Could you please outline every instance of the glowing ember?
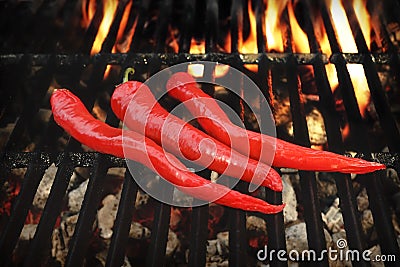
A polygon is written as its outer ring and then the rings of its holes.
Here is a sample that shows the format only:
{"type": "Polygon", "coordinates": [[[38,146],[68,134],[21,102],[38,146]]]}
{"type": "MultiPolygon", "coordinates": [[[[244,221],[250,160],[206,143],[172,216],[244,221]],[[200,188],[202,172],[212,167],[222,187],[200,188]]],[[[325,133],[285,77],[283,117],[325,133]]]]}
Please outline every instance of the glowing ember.
{"type": "Polygon", "coordinates": [[[267,46],[269,52],[273,51],[278,52],[283,52],[283,44],[282,35],[280,27],[280,17],[283,11],[287,4],[287,0],[278,1],[274,0],[267,0],[267,5],[266,3],[267,8],[265,14],[265,21],[266,25],[265,30],[266,30],[267,46]]]}

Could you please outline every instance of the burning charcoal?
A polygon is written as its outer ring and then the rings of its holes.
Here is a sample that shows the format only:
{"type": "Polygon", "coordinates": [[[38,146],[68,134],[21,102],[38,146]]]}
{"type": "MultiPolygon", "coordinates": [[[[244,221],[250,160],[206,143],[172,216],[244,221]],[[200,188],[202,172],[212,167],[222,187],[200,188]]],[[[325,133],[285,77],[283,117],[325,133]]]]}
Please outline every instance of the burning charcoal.
{"type": "MultiPolygon", "coordinates": [[[[286,245],[288,253],[295,250],[299,252],[300,255],[304,250],[308,250],[308,243],[307,239],[306,224],[303,222],[299,222],[301,223],[295,224],[290,226],[285,229],[286,241],[286,245]]],[[[331,246],[332,240],[332,238],[326,229],[324,229],[324,231],[326,243],[327,248],[331,246]]]]}
{"type": "Polygon", "coordinates": [[[343,217],[339,207],[339,198],[336,198],[332,205],[325,214],[322,214],[322,219],[325,223],[328,229],[329,230],[334,233],[341,231],[343,229],[344,225],[343,217]]]}
{"type": "Polygon", "coordinates": [[[130,238],[137,239],[145,239],[150,238],[151,232],[149,229],[141,225],[140,223],[136,222],[132,222],[130,227],[129,236],[130,238]]]}
{"type": "Polygon", "coordinates": [[[68,206],[70,211],[76,213],[80,210],[85,193],[87,188],[88,182],[90,180],[86,180],[77,188],[69,193],[68,196],[68,206]]]}
{"type": "Polygon", "coordinates": [[[217,254],[217,240],[208,240],[207,243],[207,248],[206,246],[207,252],[207,258],[211,257],[217,254]]]}
{"type": "Polygon", "coordinates": [[[176,234],[171,230],[170,231],[169,229],[168,238],[166,249],[166,256],[168,257],[172,257],[172,256],[180,244],[180,242],[176,234]]]}
{"type": "Polygon", "coordinates": [[[138,209],[142,206],[144,206],[148,203],[149,199],[149,196],[145,193],[140,190],[139,189],[136,197],[135,208],[138,209]]]}
{"type": "Polygon", "coordinates": [[[46,171],[42,179],[36,192],[36,194],[32,204],[37,208],[42,210],[44,207],[49,196],[51,187],[53,183],[55,176],[56,176],[57,168],[53,163],[46,171]]]}
{"type": "MultiPolygon", "coordinates": [[[[96,259],[100,262],[101,266],[106,266],[106,263],[108,252],[106,249],[96,254],[96,259]]],[[[125,255],[124,260],[124,261],[121,266],[122,267],[130,267],[132,266],[129,261],[129,260],[125,255]]]]}
{"type": "Polygon", "coordinates": [[[250,247],[258,249],[262,248],[266,243],[267,245],[267,231],[266,222],[262,219],[258,217],[254,216],[248,216],[246,219],[246,228],[248,231],[248,240],[250,247]]]}
{"type": "MultiPolygon", "coordinates": [[[[379,245],[376,245],[369,249],[371,252],[370,259],[374,259],[378,256],[376,255],[382,255],[381,253],[381,249],[379,245]]],[[[371,264],[372,267],[384,267],[385,265],[383,261],[372,261],[371,264]]]]}
{"type": "Polygon", "coordinates": [[[367,194],[366,189],[364,188],[357,197],[357,203],[359,211],[363,211],[367,209],[369,206],[369,202],[367,194]]]}
{"type": "Polygon", "coordinates": [[[52,238],[52,257],[61,263],[62,266],[64,266],[65,261],[68,251],[69,242],[72,237],[78,218],[78,214],[73,215],[63,219],[60,225],[60,227],[54,230],[52,238]]]}
{"type": "Polygon", "coordinates": [[[298,217],[297,206],[297,201],[295,192],[291,181],[289,175],[285,174],[282,177],[283,185],[283,189],[282,193],[283,203],[287,203],[283,211],[284,215],[284,223],[293,222],[291,221],[296,221],[298,217]]]}
{"type": "Polygon", "coordinates": [[[249,231],[255,231],[259,232],[266,233],[266,224],[264,220],[258,217],[254,216],[248,216],[246,220],[246,229],[249,231]]]}
{"type": "Polygon", "coordinates": [[[367,233],[374,225],[374,222],[371,210],[369,209],[367,209],[363,211],[361,219],[361,224],[364,231],[365,232],[367,233]]]}
{"type": "MultiPolygon", "coordinates": [[[[309,133],[310,141],[312,145],[324,145],[327,141],[325,127],[322,115],[316,108],[312,108],[312,109],[306,116],[307,124],[309,133]]],[[[293,136],[293,124],[294,123],[290,122],[287,125],[287,130],[290,135],[293,136]]]]}
{"type": "Polygon", "coordinates": [[[102,202],[103,206],[102,208],[98,210],[97,216],[98,220],[98,226],[100,230],[100,236],[103,238],[107,239],[111,238],[113,232],[112,229],[114,225],[114,222],[118,207],[119,201],[119,197],[117,197],[113,195],[107,195],[103,200],[102,202]]]}
{"type": "Polygon", "coordinates": [[[217,234],[217,250],[219,255],[224,256],[228,255],[229,251],[229,232],[225,231],[227,232],[221,232],[217,234]]]}
{"type": "Polygon", "coordinates": [[[318,197],[320,200],[322,208],[328,208],[331,204],[337,197],[337,190],[335,181],[333,176],[329,173],[324,172],[320,172],[317,176],[318,197]]]}
{"type": "Polygon", "coordinates": [[[25,224],[23,228],[20,236],[20,240],[23,240],[28,241],[32,239],[33,239],[37,226],[37,224],[25,224]]]}
{"type": "MultiPolygon", "coordinates": [[[[342,251],[343,255],[347,255],[346,254],[348,250],[348,246],[338,248],[338,243],[341,247],[342,245],[340,244],[347,244],[346,233],[343,229],[342,231],[332,234],[333,248],[335,250],[342,251]]],[[[331,260],[330,265],[335,266],[352,266],[351,263],[350,259],[346,260],[346,257],[343,257],[341,260],[339,256],[335,262],[332,262],[331,260]]]]}

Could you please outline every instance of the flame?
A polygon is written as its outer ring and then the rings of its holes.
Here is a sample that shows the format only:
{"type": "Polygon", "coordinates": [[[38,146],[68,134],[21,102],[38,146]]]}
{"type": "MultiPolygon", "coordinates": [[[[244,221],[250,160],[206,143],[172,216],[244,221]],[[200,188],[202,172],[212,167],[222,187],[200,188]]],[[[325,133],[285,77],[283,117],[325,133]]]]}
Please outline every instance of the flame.
{"type": "Polygon", "coordinates": [[[126,6],[122,17],[117,35],[117,41],[113,48],[112,52],[114,53],[118,51],[118,52],[122,52],[125,53],[128,51],[130,44],[134,31],[136,25],[137,19],[136,19],[134,24],[130,30],[128,35],[129,35],[127,39],[124,38],[124,33],[126,29],[127,24],[132,6],[132,1],[129,1],[126,6]]]}
{"type": "MultiPolygon", "coordinates": [[[[319,42],[322,53],[328,55],[332,54],[327,34],[325,30],[322,26],[323,26],[322,18],[320,16],[317,20],[317,25],[320,26],[315,29],[316,36],[319,41],[319,42]]],[[[339,84],[336,69],[334,65],[335,64],[329,63],[325,65],[328,80],[330,84],[332,91],[335,91],[339,84]]]]}
{"type": "Polygon", "coordinates": [[[289,21],[290,21],[291,28],[294,44],[294,52],[299,53],[310,53],[309,43],[308,40],[307,36],[301,28],[297,21],[296,17],[295,16],[292,1],[289,1],[288,6],[289,21]]]}
{"type": "MultiPolygon", "coordinates": [[[[249,0],[248,3],[249,20],[250,24],[250,31],[249,35],[245,41],[243,41],[243,33],[242,29],[239,35],[239,42],[238,51],[243,54],[256,54],[258,53],[257,44],[257,40],[256,21],[256,17],[252,8],[251,4],[251,0],[249,0]]],[[[254,64],[245,64],[244,66],[250,70],[256,73],[258,69],[258,65],[254,64]]]]}
{"type": "Polygon", "coordinates": [[[103,1],[103,18],[101,22],[94,42],[91,51],[91,55],[98,53],[101,49],[101,47],[107,35],[113,19],[118,3],[117,1],[109,1],[105,0],[107,1],[103,1]]]}
{"type": "Polygon", "coordinates": [[[82,15],[81,26],[86,29],[87,29],[94,15],[96,8],[96,1],[88,0],[82,0],[82,15]]]}
{"type": "Polygon", "coordinates": [[[254,54],[258,53],[257,44],[256,22],[256,17],[252,8],[251,4],[251,0],[249,0],[248,3],[248,7],[250,26],[250,32],[248,37],[244,42],[243,39],[243,33],[242,31],[239,35],[240,37],[238,50],[240,53],[247,54],[254,54]]]}
{"type": "Polygon", "coordinates": [[[280,27],[280,17],[287,3],[287,0],[278,1],[274,0],[267,0],[267,8],[265,14],[265,26],[267,42],[267,50],[270,52],[274,50],[277,52],[283,52],[283,42],[282,35],[280,27]]]}
{"type": "Polygon", "coordinates": [[[204,40],[200,41],[198,41],[193,37],[191,40],[191,44],[189,53],[192,54],[204,54],[205,52],[205,42],[204,40]]]}
{"type": "Polygon", "coordinates": [[[370,49],[371,41],[371,29],[370,16],[367,10],[366,3],[367,5],[366,0],[354,0],[353,5],[354,10],[364,37],[368,47],[368,49],[370,49]]]}
{"type": "MultiPolygon", "coordinates": [[[[343,52],[350,53],[358,53],[358,51],[347,17],[344,9],[340,1],[340,0],[331,1],[330,9],[334,25],[336,30],[338,41],[340,45],[343,52]]],[[[360,111],[361,114],[364,118],[366,114],[366,109],[370,102],[370,94],[363,66],[358,64],[347,64],[347,68],[349,72],[355,91],[355,93],[360,111]]],[[[364,26],[364,31],[368,32],[371,30],[365,28],[366,26],[364,26]]],[[[358,7],[359,13],[362,9],[358,7]]],[[[370,24],[368,23],[367,27],[370,27],[370,24]]],[[[368,44],[370,40],[366,40],[368,44]]],[[[367,12],[366,9],[363,10],[367,12]]]]}

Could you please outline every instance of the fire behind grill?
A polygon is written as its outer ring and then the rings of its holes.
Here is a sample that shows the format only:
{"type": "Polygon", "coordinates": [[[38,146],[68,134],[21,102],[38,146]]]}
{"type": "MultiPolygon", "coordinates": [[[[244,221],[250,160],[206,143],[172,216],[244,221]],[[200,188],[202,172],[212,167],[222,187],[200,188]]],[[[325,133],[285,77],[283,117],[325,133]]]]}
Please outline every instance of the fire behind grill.
{"type": "MultiPolygon", "coordinates": [[[[76,26],[77,8],[82,4],[72,0],[57,4],[47,1],[11,3],[2,1],[1,70],[1,125],[15,121],[15,126],[2,151],[1,157],[2,185],[14,168],[27,167],[20,191],[14,202],[10,216],[2,228],[0,240],[1,266],[13,262],[12,253],[17,243],[36,191],[45,171],[52,163],[56,163],[58,170],[34,237],[23,260],[25,266],[34,265],[43,260],[43,252],[48,249],[55,224],[60,214],[71,175],[76,167],[90,167],[90,178],[65,264],[69,266],[80,266],[85,259],[98,206],[103,195],[104,179],[109,168],[126,166],[124,161],[103,154],[82,151],[81,145],[71,137],[62,152],[56,151],[57,141],[63,133],[50,118],[49,124],[38,127],[34,123],[40,110],[48,107],[48,92],[55,82],[60,86],[69,88],[81,98],[90,110],[104,94],[111,94],[114,85],[119,83],[123,70],[130,65],[136,68],[134,79],[143,80],[143,74],[152,75],[164,67],[187,61],[208,60],[227,64],[245,72],[256,82],[272,105],[276,92],[273,86],[282,71],[286,80],[284,84],[288,95],[293,123],[294,142],[306,146],[311,146],[301,91],[307,89],[298,82],[300,66],[311,66],[320,110],[324,119],[329,150],[343,155],[348,149],[358,152],[358,156],[384,163],[399,172],[400,135],[377,70],[382,65],[389,66],[395,79],[399,71],[397,48],[386,31],[387,23],[399,9],[397,2],[385,0],[377,24],[380,31],[375,31],[381,43],[377,54],[370,53],[354,10],[350,4],[343,3],[359,53],[342,53],[328,8],[323,2],[309,3],[303,0],[296,8],[300,10],[302,26],[308,38],[310,54],[294,54],[288,7],[284,8],[280,18],[284,38],[283,51],[267,50],[270,40],[264,36],[263,17],[266,4],[261,1],[252,1],[256,25],[256,51],[250,55],[243,54],[240,44],[249,33],[248,5],[242,1],[142,1],[119,1],[106,37],[96,55],[90,55],[103,18],[103,1],[97,1],[97,8],[86,28],[80,32],[76,26]],[[362,64],[374,105],[389,153],[379,153],[370,146],[368,127],[357,102],[355,90],[347,67],[349,63],[362,64]],[[325,69],[328,59],[327,55],[321,53],[312,20],[317,5],[329,40],[332,54],[328,61],[335,65],[339,80],[339,89],[352,139],[343,142],[336,104],[325,69]],[[125,10],[129,10],[124,35],[131,36],[131,41],[126,53],[113,53],[125,10]],[[199,55],[189,54],[193,39],[204,40],[204,53],[199,55]],[[30,138],[35,147],[34,152],[21,152],[30,138]],[[250,72],[243,64],[257,65],[257,72],[250,72]],[[226,50],[222,49],[227,33],[231,38],[226,50]],[[114,74],[104,78],[110,64],[114,74]],[[178,30],[179,39],[174,39],[171,29],[178,30]],[[130,27],[135,30],[129,35],[130,27]]],[[[360,178],[367,191],[382,254],[400,256],[387,198],[397,197],[399,190],[394,186],[391,196],[384,189],[388,183],[380,171],[360,178]]],[[[123,262],[138,188],[130,174],[126,172],[106,265],[119,267],[123,262]]],[[[309,247],[318,253],[326,249],[315,173],[299,171],[301,191],[309,247]]],[[[350,175],[334,174],[342,211],[349,248],[361,251],[366,248],[356,205],[355,194],[350,175]]],[[[164,262],[170,217],[170,206],[157,202],[146,263],[149,266],[161,266],[164,262]]],[[[247,265],[246,215],[243,211],[229,210],[229,266],[243,266],[247,265]]],[[[192,223],[188,261],[189,266],[205,266],[206,254],[208,205],[192,209],[192,223]]],[[[263,216],[268,225],[268,250],[286,249],[283,214],[263,216]]],[[[282,195],[266,190],[266,201],[280,204],[282,195]]],[[[227,102],[235,111],[241,112],[241,101],[230,97],[227,102]]],[[[107,111],[106,122],[116,127],[119,123],[111,111],[107,111]]],[[[260,103],[261,120],[271,119],[262,116],[266,103],[260,103]]],[[[287,265],[274,258],[270,265],[287,265]]],[[[214,94],[214,87],[203,87],[208,93],[214,94]]],[[[326,265],[328,260],[326,256],[319,264],[326,265]]],[[[209,177],[209,172],[202,172],[203,177],[209,177]]],[[[368,265],[361,261],[352,264],[368,265]]]]}

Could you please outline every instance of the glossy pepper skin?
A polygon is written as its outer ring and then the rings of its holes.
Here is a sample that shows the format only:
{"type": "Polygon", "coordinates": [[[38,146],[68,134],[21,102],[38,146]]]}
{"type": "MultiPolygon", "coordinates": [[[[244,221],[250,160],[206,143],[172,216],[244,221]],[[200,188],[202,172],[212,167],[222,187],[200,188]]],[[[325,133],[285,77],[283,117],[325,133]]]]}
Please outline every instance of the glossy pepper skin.
{"type": "Polygon", "coordinates": [[[119,157],[126,157],[142,164],[177,186],[178,189],[193,196],[206,201],[212,199],[216,196],[220,196],[222,192],[227,193],[215,201],[215,203],[248,211],[254,211],[268,214],[281,212],[285,205],[271,205],[261,200],[238,192],[221,185],[211,182],[188,171],[184,165],[172,155],[165,153],[162,148],[153,141],[138,133],[132,131],[115,128],[95,119],[87,110],[81,101],[69,91],[65,89],[59,89],[54,92],[51,97],[51,103],[54,120],[72,136],[80,142],[97,151],[113,155],[119,157]],[[168,163],[173,159],[174,165],[168,163]]]}
{"type": "Polygon", "coordinates": [[[248,182],[252,181],[258,185],[266,186],[276,191],[282,191],[282,181],[278,173],[267,165],[245,156],[227,146],[165,110],[156,100],[147,85],[136,81],[128,81],[116,87],[111,99],[111,106],[114,112],[120,120],[123,120],[127,127],[144,135],[150,138],[170,152],[176,155],[182,154],[185,157],[198,163],[198,164],[220,173],[224,173],[230,176],[238,178],[248,182]]]}
{"type": "Polygon", "coordinates": [[[242,153],[248,153],[242,150],[246,142],[250,142],[250,157],[265,162],[263,155],[267,155],[275,148],[275,154],[272,165],[276,167],[287,167],[302,170],[350,173],[362,174],[386,168],[385,165],[356,158],[350,158],[330,152],[316,150],[300,146],[266,135],[246,130],[233,124],[215,100],[201,90],[192,76],[187,73],[180,72],[171,76],[166,86],[169,95],[185,104],[194,117],[202,117],[197,120],[207,133],[222,142],[233,147],[233,148],[242,153]]]}

